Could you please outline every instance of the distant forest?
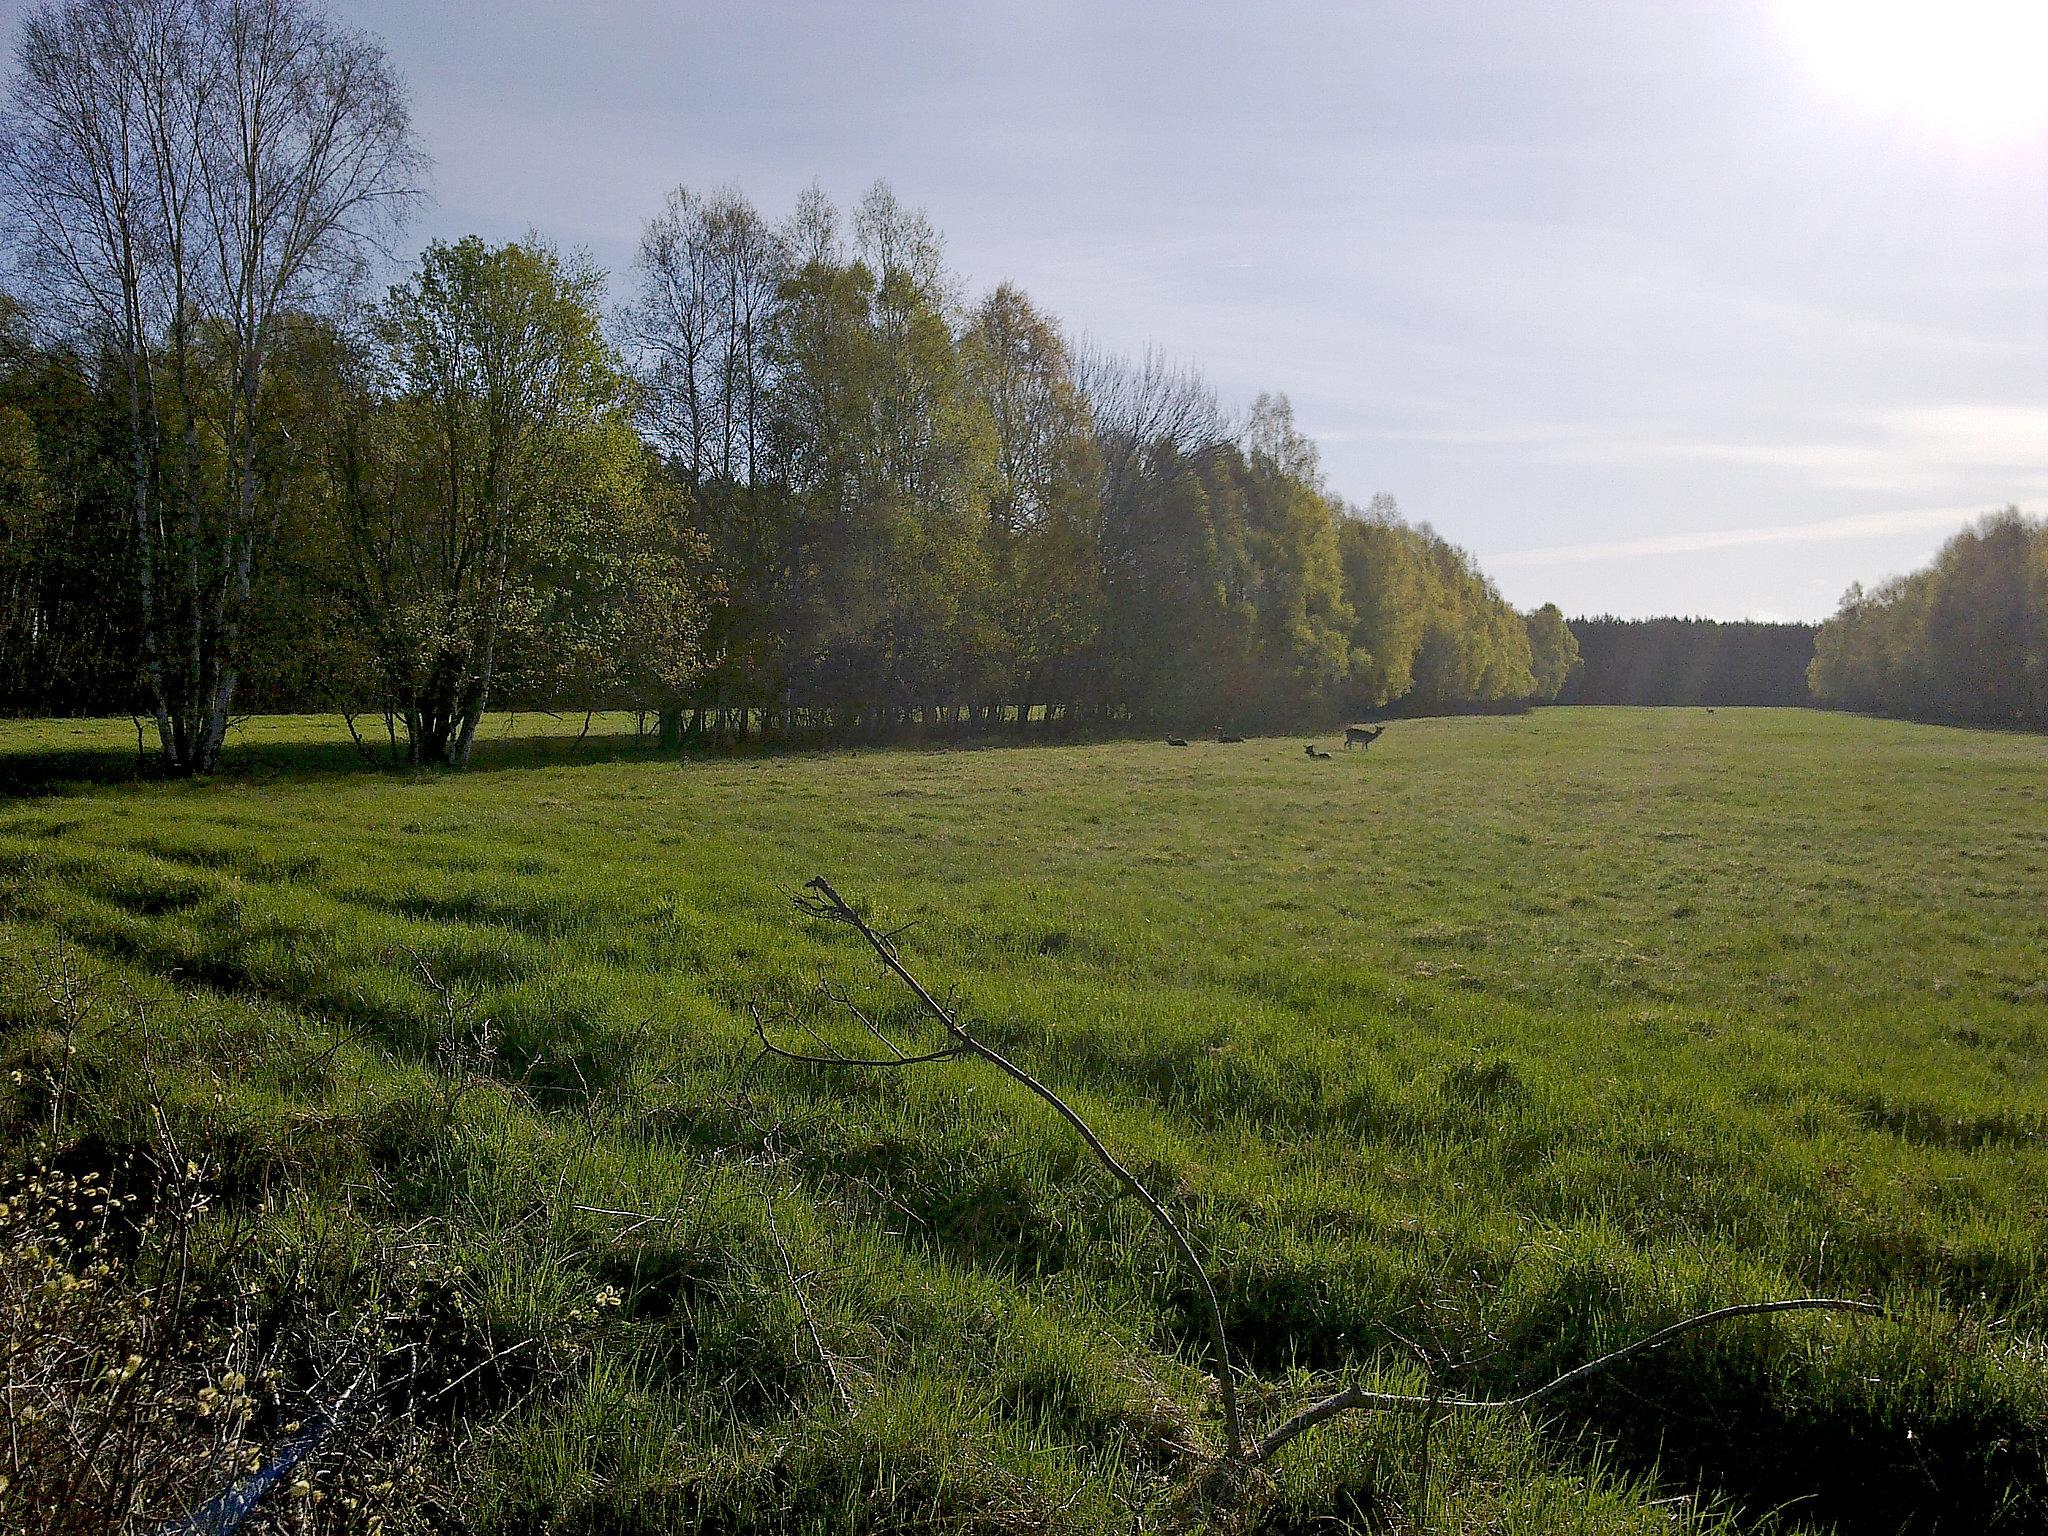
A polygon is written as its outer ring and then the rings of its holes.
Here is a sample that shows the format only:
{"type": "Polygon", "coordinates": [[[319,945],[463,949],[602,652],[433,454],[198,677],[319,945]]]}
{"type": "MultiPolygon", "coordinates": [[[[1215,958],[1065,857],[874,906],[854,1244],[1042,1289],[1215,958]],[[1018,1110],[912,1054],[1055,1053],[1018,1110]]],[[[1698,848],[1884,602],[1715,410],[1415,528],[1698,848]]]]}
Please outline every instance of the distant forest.
{"type": "Polygon", "coordinates": [[[416,205],[423,162],[401,84],[377,44],[297,7],[252,12],[290,36],[253,36],[234,10],[138,6],[115,28],[71,4],[29,13],[0,142],[0,193],[12,296],[0,309],[0,710],[152,716],[171,772],[209,770],[234,713],[337,708],[387,713],[413,761],[462,763],[486,707],[628,708],[659,717],[662,739],[767,733],[850,739],[1034,720],[1050,727],[1252,728],[1311,723],[1392,705],[1447,707],[1553,697],[1573,665],[1572,635],[1555,607],[1518,614],[1464,553],[1379,498],[1361,509],[1332,493],[1282,394],[1232,415],[1192,368],[1088,352],[1014,286],[969,297],[932,226],[879,183],[850,211],[814,191],[774,221],[736,192],[677,193],[647,222],[630,294],[614,308],[593,265],[539,241],[436,243],[381,297],[362,278],[416,205]]]}
{"type": "Polygon", "coordinates": [[[1816,699],[1830,705],[1915,718],[2048,728],[2048,522],[2008,508],[1953,537],[1928,567],[1868,591],[1854,586],[1819,634],[1810,678],[1816,699]]]}
{"type": "Polygon", "coordinates": [[[1582,664],[1556,696],[1559,703],[1613,705],[1796,706],[1811,703],[1807,674],[1814,655],[1817,625],[1668,618],[1629,620],[1606,616],[1571,620],[1582,664]]]}

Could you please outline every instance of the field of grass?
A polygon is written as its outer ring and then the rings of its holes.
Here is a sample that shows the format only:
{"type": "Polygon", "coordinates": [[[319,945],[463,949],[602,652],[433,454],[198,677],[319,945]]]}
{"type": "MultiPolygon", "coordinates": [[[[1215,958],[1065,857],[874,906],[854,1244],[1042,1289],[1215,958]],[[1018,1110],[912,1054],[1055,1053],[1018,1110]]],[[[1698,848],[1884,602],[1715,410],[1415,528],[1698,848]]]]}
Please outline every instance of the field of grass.
{"type": "Polygon", "coordinates": [[[492,1427],[445,1483],[469,1525],[494,1531],[1137,1530],[1204,1522],[1260,1531],[2048,1530],[2048,740],[1793,711],[1555,710],[1514,717],[1397,721],[1374,750],[1312,762],[1295,739],[664,759],[624,738],[501,740],[461,776],[367,768],[333,722],[259,722],[212,783],[118,783],[134,749],[128,722],[0,724],[0,1026],[0,1111],[20,1146],[49,1118],[55,976],[67,967],[85,996],[65,1130],[111,1150],[146,1138],[135,1005],[167,1042],[152,1061],[182,1145],[205,1146],[228,1210],[256,1212],[280,1244],[316,1227],[426,1235],[446,1262],[451,1308],[521,1364],[480,1374],[460,1411],[492,1427]],[[933,1039],[850,933],[803,918],[788,898],[818,873],[902,932],[902,952],[986,1037],[1063,1092],[1183,1219],[1210,1266],[1263,1423],[1335,1373],[1489,1393],[1516,1390],[1698,1308],[1820,1293],[1883,1300],[1883,1319],[1791,1314],[1701,1332],[1525,1414],[1352,1416],[1295,1443],[1253,1488],[1187,1492],[1216,1435],[1197,1300],[1168,1247],[1041,1103],[970,1060],[881,1075],[758,1060],[750,1002],[799,1046],[871,1044],[818,1000],[820,978],[856,993],[905,1043],[933,1039]]]}

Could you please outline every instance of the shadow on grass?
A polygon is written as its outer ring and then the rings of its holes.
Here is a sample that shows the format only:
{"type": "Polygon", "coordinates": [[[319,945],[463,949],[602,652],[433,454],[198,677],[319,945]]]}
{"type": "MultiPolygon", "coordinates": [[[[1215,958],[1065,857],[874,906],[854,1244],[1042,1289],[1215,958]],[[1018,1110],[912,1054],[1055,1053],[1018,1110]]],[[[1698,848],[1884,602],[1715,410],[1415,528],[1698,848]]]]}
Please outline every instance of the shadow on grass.
{"type": "MultiPolygon", "coordinates": [[[[82,788],[166,781],[154,753],[141,758],[131,749],[24,746],[10,750],[0,746],[0,797],[20,798],[66,793],[82,788]]],[[[367,755],[350,743],[309,742],[230,744],[213,779],[252,783],[341,776],[404,776],[447,771],[394,762],[383,749],[367,755]]],[[[658,751],[652,739],[624,734],[586,737],[580,744],[571,736],[516,737],[477,743],[470,770],[524,768],[677,755],[658,751]]]]}
{"type": "MultiPolygon", "coordinates": [[[[197,782],[267,783],[346,777],[404,778],[458,772],[486,772],[632,761],[710,761],[761,759],[826,751],[893,750],[959,751],[1154,739],[1153,729],[1120,722],[1109,725],[949,730],[916,727],[883,735],[854,737],[822,731],[772,738],[754,736],[743,742],[692,742],[663,749],[655,733],[596,729],[581,737],[570,729],[479,735],[466,770],[411,764],[383,738],[346,739],[228,740],[218,771],[197,782]]],[[[79,746],[48,739],[67,721],[0,721],[0,799],[63,795],[83,789],[171,781],[161,770],[152,735],[143,751],[131,744],[79,746]],[[45,739],[21,739],[33,732],[45,739]]],[[[112,723],[97,720],[90,724],[103,733],[112,723]]]]}

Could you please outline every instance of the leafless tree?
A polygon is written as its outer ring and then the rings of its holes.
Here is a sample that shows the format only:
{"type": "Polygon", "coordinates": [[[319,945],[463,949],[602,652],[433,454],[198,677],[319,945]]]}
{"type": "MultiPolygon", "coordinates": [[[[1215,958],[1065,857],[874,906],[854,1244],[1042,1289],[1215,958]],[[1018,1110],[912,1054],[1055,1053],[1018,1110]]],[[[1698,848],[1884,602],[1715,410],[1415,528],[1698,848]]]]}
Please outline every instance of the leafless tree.
{"type": "MultiPolygon", "coordinates": [[[[639,294],[620,316],[623,347],[637,376],[640,425],[690,491],[685,510],[693,528],[721,552],[721,572],[733,593],[762,593],[775,582],[773,497],[766,494],[772,335],[782,283],[794,261],[782,235],[739,192],[729,189],[703,196],[678,187],[643,232],[637,258],[639,294]]],[[[759,633],[759,608],[722,601],[711,612],[707,648],[721,658],[712,670],[709,692],[729,687],[759,633]]],[[[684,700],[670,697],[659,707],[660,737],[665,748],[680,744],[684,700]]]]}
{"type": "Polygon", "coordinates": [[[774,230],[739,192],[727,190],[705,197],[678,187],[643,233],[637,259],[641,282],[638,299],[622,316],[627,340],[637,353],[643,386],[644,424],[694,484],[714,477],[733,485],[751,483],[760,453],[769,319],[788,259],[774,230]]]}
{"type": "Polygon", "coordinates": [[[343,294],[416,200],[426,161],[412,134],[406,96],[379,43],[335,24],[306,0],[63,0],[34,9],[22,24],[9,106],[0,127],[0,204],[20,273],[50,313],[89,337],[119,373],[127,398],[143,668],[167,766],[176,773],[206,772],[217,759],[239,677],[240,631],[255,573],[275,532],[264,467],[282,428],[266,386],[290,324],[343,294]]]}
{"type": "Polygon", "coordinates": [[[1114,503],[1140,471],[1145,454],[1163,442],[1185,458],[1229,440],[1233,433],[1212,387],[1194,367],[1176,363],[1157,350],[1149,350],[1138,360],[1091,348],[1080,353],[1077,371],[1081,390],[1088,404],[1104,463],[1106,503],[1114,503]]]}
{"type": "Polygon", "coordinates": [[[887,182],[878,180],[867,190],[853,214],[855,252],[880,281],[895,277],[908,285],[934,310],[950,313],[959,307],[959,288],[945,266],[944,240],[923,210],[904,205],[887,182]]]}
{"type": "Polygon", "coordinates": [[[1285,393],[1265,391],[1256,396],[1245,419],[1242,444],[1248,458],[1319,492],[1326,488],[1315,443],[1298,429],[1291,402],[1285,393]]]}

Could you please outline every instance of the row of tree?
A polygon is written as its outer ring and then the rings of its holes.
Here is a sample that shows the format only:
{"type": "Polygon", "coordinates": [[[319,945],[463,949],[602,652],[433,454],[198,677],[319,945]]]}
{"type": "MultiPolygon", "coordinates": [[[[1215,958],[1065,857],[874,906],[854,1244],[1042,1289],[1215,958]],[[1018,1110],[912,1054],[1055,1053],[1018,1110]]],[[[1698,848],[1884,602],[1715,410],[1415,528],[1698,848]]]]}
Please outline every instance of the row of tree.
{"type": "Polygon", "coordinates": [[[1802,706],[1811,703],[1806,673],[1814,655],[1816,625],[1684,618],[1625,619],[1606,616],[1572,620],[1582,665],[1556,697],[1559,703],[1610,705],[1747,706],[1802,706]]]}
{"type": "Polygon", "coordinates": [[[172,771],[210,769],[236,709],[383,709],[417,761],[462,762],[487,704],[627,707],[658,715],[671,742],[691,731],[865,736],[1010,721],[1252,729],[1406,705],[1439,708],[1554,696],[1576,663],[1574,638],[1555,608],[1516,614],[1464,554],[1381,498],[1361,510],[1332,495],[1283,395],[1232,418],[1191,369],[1076,353],[1056,322],[1010,285],[969,302],[927,221],[878,184],[848,216],[815,191],[777,223],[736,194],[675,194],[645,230],[631,302],[608,315],[600,273],[540,242],[435,244],[380,302],[361,299],[365,266],[413,202],[420,163],[400,86],[378,46],[298,0],[67,0],[30,13],[19,38],[0,174],[16,294],[0,320],[0,703],[29,711],[131,709],[152,715],[172,771]]]}
{"type": "Polygon", "coordinates": [[[908,718],[1130,719],[1185,726],[1278,724],[1411,698],[1436,705],[1549,695],[1571,663],[1570,637],[1555,611],[1524,621],[1462,555],[1428,530],[1404,525],[1389,499],[1361,511],[1333,498],[1283,396],[1263,396],[1236,422],[1192,370],[1075,353],[1056,322],[1008,284],[966,305],[929,224],[877,185],[848,219],[813,193],[778,227],[737,194],[675,195],[644,236],[627,331],[644,385],[643,425],[682,484],[691,525],[713,557],[720,596],[710,617],[705,695],[721,709],[849,731],[886,730],[908,718]]]}
{"type": "Polygon", "coordinates": [[[1921,718],[2048,727],[2048,522],[2008,509],[1953,537],[1928,567],[1868,591],[1854,585],[1819,633],[1809,679],[1816,699],[1834,706],[1921,718]]]}

